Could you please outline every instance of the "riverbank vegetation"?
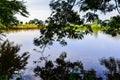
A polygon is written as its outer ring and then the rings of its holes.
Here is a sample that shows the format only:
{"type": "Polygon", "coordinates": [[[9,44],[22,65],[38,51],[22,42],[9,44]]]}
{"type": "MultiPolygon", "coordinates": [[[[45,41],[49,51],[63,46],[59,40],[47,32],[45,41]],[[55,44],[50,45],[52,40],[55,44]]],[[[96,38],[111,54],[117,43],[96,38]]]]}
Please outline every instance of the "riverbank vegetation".
{"type": "Polygon", "coordinates": [[[0,30],[15,30],[28,29],[40,29],[46,27],[48,25],[44,24],[45,23],[41,20],[37,19],[32,19],[34,20],[31,20],[27,22],[23,23],[22,21],[18,21],[16,25],[14,25],[7,27],[4,25],[0,23],[0,30]]]}
{"type": "Polygon", "coordinates": [[[39,27],[37,25],[33,24],[19,24],[21,25],[14,26],[9,29],[39,29],[39,27]]]}

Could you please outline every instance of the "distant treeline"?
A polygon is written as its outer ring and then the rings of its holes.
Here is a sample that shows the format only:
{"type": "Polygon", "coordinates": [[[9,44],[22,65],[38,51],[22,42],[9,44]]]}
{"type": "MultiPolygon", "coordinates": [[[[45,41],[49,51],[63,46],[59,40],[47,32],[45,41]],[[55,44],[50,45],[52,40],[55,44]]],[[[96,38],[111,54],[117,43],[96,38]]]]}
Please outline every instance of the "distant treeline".
{"type": "Polygon", "coordinates": [[[44,21],[38,19],[34,19],[32,20],[31,20],[27,22],[23,23],[23,21],[19,21],[15,24],[11,26],[8,27],[4,26],[1,22],[0,24],[0,28],[1,30],[8,29],[38,29],[44,26],[45,26],[45,25],[44,21]]]}

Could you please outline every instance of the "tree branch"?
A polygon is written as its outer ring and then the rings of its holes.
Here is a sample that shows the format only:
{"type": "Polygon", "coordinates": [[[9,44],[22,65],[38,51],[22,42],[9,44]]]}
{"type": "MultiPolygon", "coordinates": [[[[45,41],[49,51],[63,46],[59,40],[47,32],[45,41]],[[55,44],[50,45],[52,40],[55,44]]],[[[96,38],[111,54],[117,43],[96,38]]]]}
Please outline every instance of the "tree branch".
{"type": "Polygon", "coordinates": [[[120,14],[120,12],[118,4],[119,4],[117,0],[115,0],[116,8],[119,14],[120,14]]]}

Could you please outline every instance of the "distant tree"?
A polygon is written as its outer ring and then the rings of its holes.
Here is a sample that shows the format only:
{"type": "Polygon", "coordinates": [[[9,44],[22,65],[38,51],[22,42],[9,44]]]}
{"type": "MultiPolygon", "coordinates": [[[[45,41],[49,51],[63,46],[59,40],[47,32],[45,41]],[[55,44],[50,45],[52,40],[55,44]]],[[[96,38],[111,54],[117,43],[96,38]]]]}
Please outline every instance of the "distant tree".
{"type": "Polygon", "coordinates": [[[43,21],[35,18],[35,19],[29,21],[28,23],[31,24],[35,24],[39,26],[43,26],[43,21]]]}
{"type": "Polygon", "coordinates": [[[23,22],[21,21],[18,23],[23,24],[23,22]]]}
{"type": "Polygon", "coordinates": [[[25,24],[28,24],[28,22],[25,22],[25,24]]]}
{"type": "Polygon", "coordinates": [[[14,25],[18,24],[18,21],[16,17],[15,18],[15,14],[19,14],[25,17],[27,17],[28,13],[26,9],[26,6],[25,6],[23,1],[13,0],[0,0],[0,21],[3,25],[8,26],[14,25]]]}
{"type": "Polygon", "coordinates": [[[36,23],[33,21],[35,20],[31,20],[27,23],[32,24],[36,23]]]}
{"type": "Polygon", "coordinates": [[[43,26],[44,24],[45,23],[41,20],[38,21],[38,26],[43,26]]]}

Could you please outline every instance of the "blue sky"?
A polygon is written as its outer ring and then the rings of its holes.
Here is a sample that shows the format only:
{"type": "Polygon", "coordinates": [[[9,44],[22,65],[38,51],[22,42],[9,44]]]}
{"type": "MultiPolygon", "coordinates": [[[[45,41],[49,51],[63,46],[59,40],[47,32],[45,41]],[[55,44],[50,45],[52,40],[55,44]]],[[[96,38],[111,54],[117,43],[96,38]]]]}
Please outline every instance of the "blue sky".
{"type": "MultiPolygon", "coordinates": [[[[24,22],[28,21],[35,18],[45,21],[44,20],[48,19],[46,18],[49,17],[51,12],[49,6],[49,4],[51,0],[23,0],[27,3],[24,4],[27,6],[27,9],[29,13],[30,14],[28,18],[23,17],[19,15],[17,15],[18,19],[24,22]]],[[[99,15],[100,19],[109,19],[110,17],[110,16],[118,14],[118,13],[114,11],[115,12],[112,12],[108,14],[105,15],[100,13],[100,17],[99,15]]],[[[81,15],[83,14],[82,12],[81,15]]]]}

